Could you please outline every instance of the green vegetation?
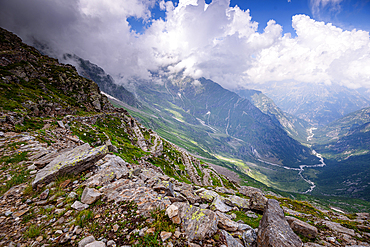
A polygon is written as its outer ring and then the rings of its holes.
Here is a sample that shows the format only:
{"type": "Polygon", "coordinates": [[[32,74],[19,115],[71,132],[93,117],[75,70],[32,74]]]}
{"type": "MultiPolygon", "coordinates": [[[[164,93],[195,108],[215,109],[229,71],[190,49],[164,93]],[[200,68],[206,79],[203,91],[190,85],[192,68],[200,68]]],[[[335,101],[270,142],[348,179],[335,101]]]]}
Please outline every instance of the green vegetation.
{"type": "Polygon", "coordinates": [[[262,214],[256,214],[257,217],[249,217],[246,212],[240,211],[233,211],[235,210],[229,212],[229,214],[230,214],[234,213],[236,216],[237,217],[233,220],[236,221],[242,220],[245,224],[247,224],[253,228],[258,228],[260,221],[262,217],[262,214]]]}

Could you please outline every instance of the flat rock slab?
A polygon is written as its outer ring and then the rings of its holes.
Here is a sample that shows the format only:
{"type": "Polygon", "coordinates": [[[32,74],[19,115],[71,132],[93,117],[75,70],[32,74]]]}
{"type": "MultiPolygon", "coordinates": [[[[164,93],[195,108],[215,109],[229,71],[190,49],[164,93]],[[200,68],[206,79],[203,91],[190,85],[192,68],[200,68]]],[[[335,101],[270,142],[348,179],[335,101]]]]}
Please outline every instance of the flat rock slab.
{"type": "Polygon", "coordinates": [[[57,157],[52,161],[45,167],[43,169],[39,170],[32,185],[35,188],[39,184],[48,183],[54,180],[59,176],[65,174],[77,174],[91,167],[97,161],[104,157],[108,153],[108,149],[106,145],[101,146],[96,148],[91,148],[89,144],[84,144],[68,152],[62,154],[57,157]]]}
{"type": "Polygon", "coordinates": [[[233,195],[225,199],[225,203],[230,206],[234,207],[235,206],[239,208],[239,209],[248,210],[250,205],[250,203],[248,199],[245,199],[235,195],[233,195]]]}
{"type": "Polygon", "coordinates": [[[277,247],[275,246],[284,247],[298,247],[303,245],[301,240],[293,231],[290,227],[284,216],[283,209],[280,207],[279,202],[273,199],[269,199],[266,204],[262,219],[261,218],[260,225],[258,231],[257,243],[257,247],[277,247]]]}
{"type": "Polygon", "coordinates": [[[340,223],[333,222],[329,221],[324,221],[324,224],[329,228],[334,231],[341,233],[343,233],[353,236],[355,236],[355,231],[353,229],[349,229],[340,225],[340,223]]]}
{"type": "Polygon", "coordinates": [[[182,232],[186,233],[189,241],[198,240],[202,240],[208,237],[212,237],[216,233],[218,229],[217,225],[218,223],[218,216],[213,211],[206,209],[202,209],[198,207],[190,205],[186,203],[179,202],[175,202],[174,205],[178,208],[181,221],[182,232]]]}

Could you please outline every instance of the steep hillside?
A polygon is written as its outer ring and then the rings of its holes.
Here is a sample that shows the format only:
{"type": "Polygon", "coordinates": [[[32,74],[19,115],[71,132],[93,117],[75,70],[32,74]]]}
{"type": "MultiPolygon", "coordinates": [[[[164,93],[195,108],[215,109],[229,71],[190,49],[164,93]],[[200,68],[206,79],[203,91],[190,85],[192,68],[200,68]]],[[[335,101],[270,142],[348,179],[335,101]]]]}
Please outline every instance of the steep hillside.
{"type": "Polygon", "coordinates": [[[241,90],[235,91],[238,95],[249,100],[259,109],[264,113],[268,115],[273,119],[277,121],[286,132],[293,138],[301,142],[307,142],[307,138],[309,135],[308,129],[312,126],[307,122],[292,115],[288,114],[284,112],[269,98],[260,91],[244,89],[245,90],[241,90]]]}

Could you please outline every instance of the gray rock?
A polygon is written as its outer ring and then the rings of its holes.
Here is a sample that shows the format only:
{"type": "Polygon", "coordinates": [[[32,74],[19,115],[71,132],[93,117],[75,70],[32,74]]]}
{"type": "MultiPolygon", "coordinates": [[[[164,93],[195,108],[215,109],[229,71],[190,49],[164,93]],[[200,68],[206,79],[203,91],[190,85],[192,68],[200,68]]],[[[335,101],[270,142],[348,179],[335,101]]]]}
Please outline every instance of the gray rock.
{"type": "Polygon", "coordinates": [[[155,191],[159,192],[163,192],[164,194],[168,196],[175,197],[174,192],[173,185],[172,183],[168,181],[158,180],[157,184],[152,187],[155,191]]]}
{"type": "Polygon", "coordinates": [[[90,206],[89,205],[81,203],[80,201],[76,201],[70,206],[73,208],[79,211],[86,209],[90,206]]]}
{"type": "Polygon", "coordinates": [[[198,193],[199,197],[203,200],[202,201],[208,202],[212,202],[215,198],[219,196],[218,193],[215,192],[211,190],[206,190],[204,189],[199,192],[198,193]]]}
{"type": "Polygon", "coordinates": [[[173,233],[169,232],[162,231],[160,234],[161,240],[164,242],[172,236],[172,234],[173,233]]]}
{"type": "Polygon", "coordinates": [[[40,195],[40,197],[39,195],[40,200],[44,200],[48,197],[49,193],[49,189],[47,189],[43,191],[40,195]]]}
{"type": "Polygon", "coordinates": [[[194,194],[192,190],[184,190],[180,192],[180,193],[186,197],[186,198],[191,204],[198,203],[201,201],[201,198],[198,196],[194,194]]]}
{"type": "Polygon", "coordinates": [[[242,186],[239,188],[239,192],[244,195],[248,197],[249,197],[253,196],[251,195],[257,193],[263,194],[263,193],[260,189],[248,186],[242,186]]]}
{"type": "Polygon", "coordinates": [[[85,187],[85,188],[82,194],[81,198],[81,202],[89,205],[93,203],[100,198],[102,194],[97,190],[93,188],[91,188],[85,187]]]}
{"type": "Polygon", "coordinates": [[[239,226],[239,224],[238,223],[233,221],[227,217],[222,213],[218,211],[216,213],[219,219],[218,226],[221,229],[223,229],[227,231],[231,231],[233,232],[238,230],[239,226]]]}
{"type": "Polygon", "coordinates": [[[173,204],[179,208],[179,215],[181,220],[181,224],[182,232],[186,233],[189,241],[198,240],[202,240],[207,237],[211,237],[215,234],[217,230],[218,218],[216,214],[212,211],[207,209],[201,209],[197,207],[184,203],[180,202],[176,202],[173,204]]]}
{"type": "Polygon", "coordinates": [[[95,175],[87,179],[83,184],[89,187],[106,185],[107,184],[111,182],[115,179],[127,178],[129,175],[129,170],[127,169],[127,165],[128,163],[118,156],[109,154],[105,156],[106,157],[103,159],[107,161],[101,165],[100,164],[99,170],[95,175]]]}
{"type": "Polygon", "coordinates": [[[57,157],[45,167],[43,169],[39,170],[32,184],[34,188],[39,184],[43,183],[47,183],[56,179],[59,175],[66,174],[77,174],[91,167],[97,161],[102,158],[107,154],[108,150],[107,146],[104,145],[96,148],[91,148],[88,144],[84,144],[70,151],[60,155],[57,157]]]}
{"type": "Polygon", "coordinates": [[[262,212],[264,209],[268,199],[261,193],[257,192],[255,193],[253,193],[250,197],[250,203],[249,208],[253,210],[262,212]]]}
{"type": "Polygon", "coordinates": [[[238,207],[239,209],[248,210],[250,205],[250,204],[249,200],[245,199],[235,195],[233,195],[225,199],[225,203],[230,206],[234,207],[238,207]]]}
{"type": "Polygon", "coordinates": [[[111,240],[110,239],[107,243],[107,247],[116,247],[116,245],[115,241],[111,240]]]}
{"type": "Polygon", "coordinates": [[[329,228],[334,231],[341,233],[344,233],[353,236],[355,236],[355,231],[353,229],[349,229],[340,225],[340,223],[338,223],[330,221],[324,221],[323,223],[329,228]]]}
{"type": "Polygon", "coordinates": [[[94,236],[89,236],[83,239],[78,243],[78,247],[84,247],[88,244],[94,242],[95,240],[94,236]]]}
{"type": "Polygon", "coordinates": [[[318,229],[315,227],[309,224],[294,217],[288,216],[285,217],[285,218],[294,232],[298,233],[306,237],[311,239],[315,239],[318,234],[318,229]]]}
{"type": "Polygon", "coordinates": [[[244,244],[245,247],[250,247],[255,246],[257,240],[257,236],[255,231],[253,229],[249,229],[251,230],[244,231],[242,237],[244,244]]]}
{"type": "Polygon", "coordinates": [[[65,125],[64,125],[63,121],[57,121],[57,122],[59,126],[60,127],[64,129],[65,129],[65,125]]]}
{"type": "Polygon", "coordinates": [[[229,206],[224,203],[221,196],[217,196],[213,201],[210,207],[211,209],[216,211],[217,210],[223,212],[228,212],[232,210],[233,208],[229,206]]]}
{"type": "Polygon", "coordinates": [[[221,231],[223,235],[224,236],[226,241],[227,247],[243,247],[243,244],[242,244],[236,239],[227,232],[228,231],[223,230],[221,231]]]}
{"type": "Polygon", "coordinates": [[[166,209],[166,213],[170,219],[177,215],[178,215],[178,208],[177,206],[172,204],[173,205],[171,205],[166,209]]]}
{"type": "Polygon", "coordinates": [[[78,194],[72,191],[73,192],[69,193],[67,197],[73,199],[77,197],[78,195],[78,194]]]}
{"type": "Polygon", "coordinates": [[[273,247],[278,246],[283,247],[287,246],[292,247],[298,247],[303,245],[301,240],[293,231],[290,227],[288,223],[285,219],[283,209],[280,207],[279,202],[273,199],[268,199],[260,224],[258,231],[257,244],[258,247],[273,247]]]}
{"type": "Polygon", "coordinates": [[[90,243],[86,245],[84,246],[86,247],[106,247],[106,244],[102,241],[95,241],[90,243]]]}

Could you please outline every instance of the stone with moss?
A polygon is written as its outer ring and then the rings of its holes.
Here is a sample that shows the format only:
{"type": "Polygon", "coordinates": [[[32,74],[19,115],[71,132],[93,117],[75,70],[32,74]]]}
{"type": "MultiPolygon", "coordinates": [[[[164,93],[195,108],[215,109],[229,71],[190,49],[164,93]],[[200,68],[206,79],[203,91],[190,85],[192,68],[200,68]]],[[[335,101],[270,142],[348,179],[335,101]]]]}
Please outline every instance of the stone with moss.
{"type": "Polygon", "coordinates": [[[38,184],[48,183],[54,180],[59,176],[66,174],[77,174],[89,168],[94,165],[96,161],[100,160],[102,158],[108,153],[108,149],[106,145],[94,148],[91,148],[89,144],[85,144],[80,146],[79,146],[68,152],[62,154],[57,157],[52,161],[45,167],[43,169],[39,170],[32,184],[32,188],[36,188],[38,184]]]}

